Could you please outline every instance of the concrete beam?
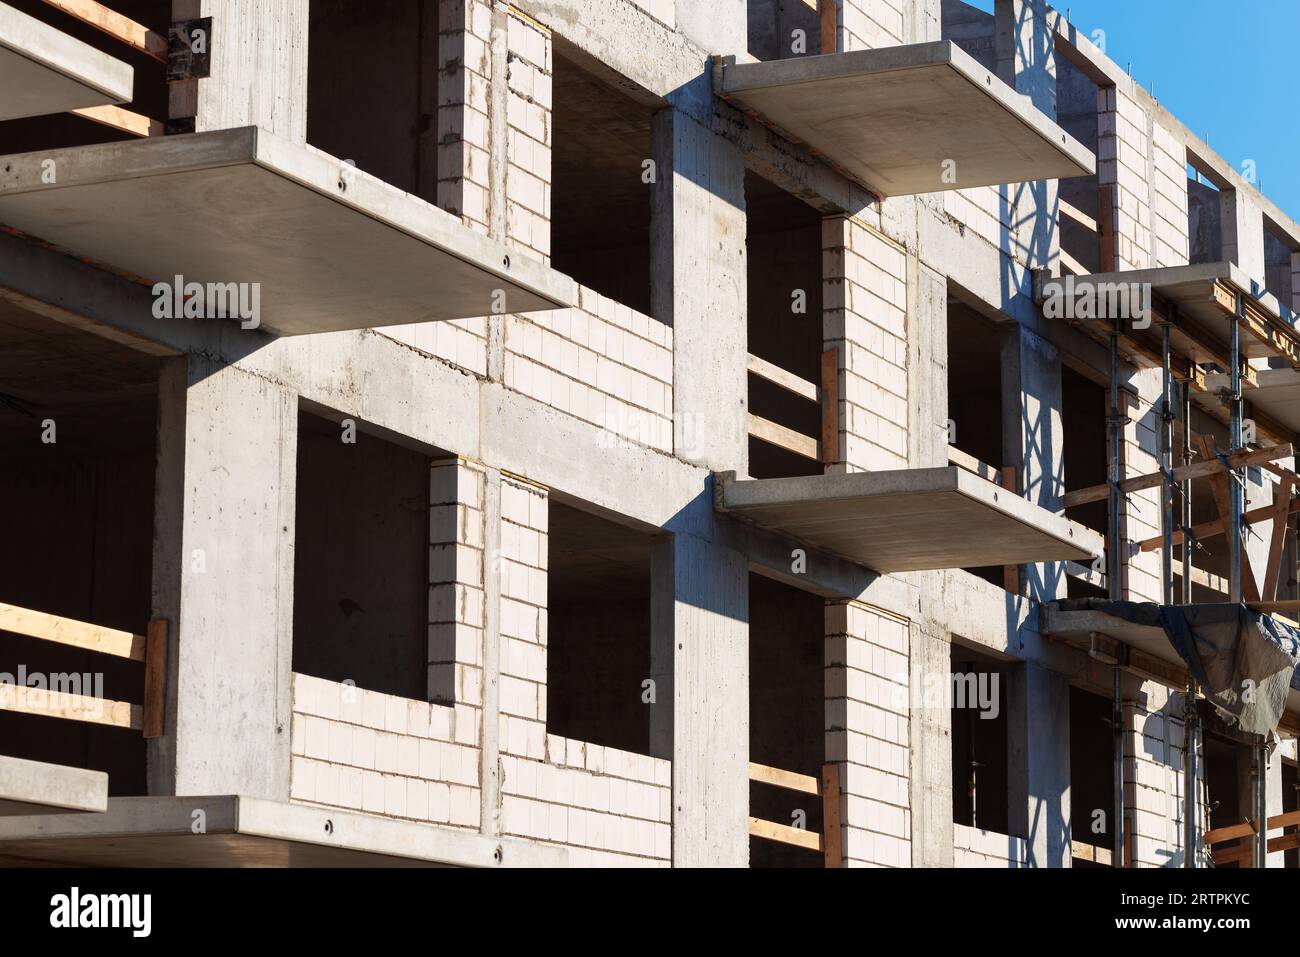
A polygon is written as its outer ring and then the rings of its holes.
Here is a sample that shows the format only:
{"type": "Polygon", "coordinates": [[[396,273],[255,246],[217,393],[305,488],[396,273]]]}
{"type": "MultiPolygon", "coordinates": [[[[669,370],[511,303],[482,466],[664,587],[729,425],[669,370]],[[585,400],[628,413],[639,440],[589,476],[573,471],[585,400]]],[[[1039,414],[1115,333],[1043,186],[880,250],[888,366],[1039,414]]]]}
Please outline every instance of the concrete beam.
{"type": "Polygon", "coordinates": [[[108,774],[101,772],[0,755],[0,817],[79,812],[102,812],[107,808],[108,774]]]}

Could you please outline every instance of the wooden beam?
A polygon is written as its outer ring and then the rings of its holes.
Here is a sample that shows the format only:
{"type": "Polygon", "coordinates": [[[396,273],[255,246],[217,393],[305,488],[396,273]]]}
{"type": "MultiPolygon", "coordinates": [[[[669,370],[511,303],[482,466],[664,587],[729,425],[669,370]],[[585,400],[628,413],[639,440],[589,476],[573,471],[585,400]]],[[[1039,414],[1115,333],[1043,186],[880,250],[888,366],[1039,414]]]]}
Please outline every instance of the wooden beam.
{"type": "Polygon", "coordinates": [[[1295,482],[1294,478],[1283,478],[1277,485],[1274,492],[1274,503],[1269,553],[1267,558],[1265,580],[1260,594],[1261,599],[1271,601],[1276,599],[1278,590],[1289,515],[1292,502],[1292,490],[1295,482]]]}
{"type": "MultiPolygon", "coordinates": [[[[1196,524],[1192,529],[1193,536],[1200,539],[1224,533],[1225,527],[1222,518],[1196,524]]],[[[1243,516],[1243,521],[1250,524],[1271,519],[1275,516],[1276,503],[1247,511],[1243,516]]],[[[1163,543],[1163,536],[1155,536],[1139,543],[1140,550],[1146,552],[1157,550],[1163,543]]],[[[1300,497],[1291,499],[1288,508],[1289,515],[1300,512],[1300,497]]],[[[1183,540],[1183,531],[1175,528],[1173,544],[1180,545],[1183,540]]]]}
{"type": "Polygon", "coordinates": [[[0,685],[0,711],[4,711],[69,720],[139,731],[143,726],[142,708],[129,703],[68,692],[14,685],[0,685]]]}
{"type": "MultiPolygon", "coordinates": [[[[1231,498],[1228,485],[1229,474],[1215,456],[1211,438],[1206,435],[1197,435],[1196,440],[1197,447],[1206,462],[1197,464],[1207,464],[1212,460],[1221,467],[1210,476],[1213,498],[1226,531],[1231,532],[1231,498]]],[[[1259,601],[1260,594],[1244,542],[1241,545],[1241,594],[1239,598],[1251,601],[1259,601]]],[[[1229,455],[1229,461],[1233,463],[1234,457],[1229,455]]]]}
{"type": "MultiPolygon", "coordinates": [[[[1204,461],[1172,469],[1174,481],[1179,482],[1204,477],[1217,475],[1226,478],[1227,467],[1238,468],[1257,465],[1293,455],[1293,447],[1290,443],[1257,450],[1241,450],[1227,456],[1229,467],[1225,466],[1214,454],[1212,447],[1204,461]]],[[[1108,484],[1101,484],[1067,493],[1063,498],[1064,507],[1068,508],[1106,499],[1111,489],[1108,484]]],[[[1163,473],[1155,472],[1121,481],[1120,487],[1126,493],[1159,487],[1165,480],[1163,473]]]]}
{"type": "Polygon", "coordinates": [[[37,639],[137,661],[145,661],[145,638],[131,633],[6,604],[0,603],[0,630],[37,639]]]}
{"type": "Polygon", "coordinates": [[[73,114],[119,131],[143,138],[163,136],[165,131],[165,124],[148,117],[116,106],[106,105],[72,110],[73,114]]]}
{"type": "Polygon", "coordinates": [[[819,16],[820,36],[820,53],[825,54],[838,52],[837,5],[836,0],[816,0],[816,7],[819,16]]]}
{"type": "Polygon", "coordinates": [[[839,780],[839,766],[834,763],[823,764],[821,785],[823,800],[823,838],[824,866],[828,868],[838,868],[842,866],[841,803],[839,780]]]}
{"type": "MultiPolygon", "coordinates": [[[[1252,860],[1255,848],[1253,841],[1249,843],[1219,850],[1212,850],[1212,859],[1216,866],[1233,862],[1244,863],[1252,860]]],[[[1267,849],[1269,853],[1279,852],[1294,849],[1300,846],[1300,834],[1291,834],[1267,840],[1267,849]]]]}
{"type": "Polygon", "coordinates": [[[816,777],[749,762],[749,779],[754,782],[766,784],[816,796],[821,795],[820,780],[816,777]]]}
{"type": "Polygon", "coordinates": [[[166,662],[168,624],[165,619],[153,619],[148,626],[144,682],[144,700],[142,716],[142,729],[144,738],[151,739],[162,737],[164,729],[166,662]]]}
{"type": "Polygon", "coordinates": [[[43,0],[46,4],[62,11],[164,64],[167,62],[168,38],[132,20],[93,0],[43,0]]]}
{"type": "Polygon", "coordinates": [[[748,358],[748,372],[812,402],[820,402],[820,393],[817,385],[757,356],[750,354],[748,358]]]}
{"type": "Polygon", "coordinates": [[[1093,232],[1098,232],[1098,224],[1097,220],[1089,216],[1076,207],[1062,199],[1058,199],[1058,207],[1059,211],[1058,220],[1060,215],[1065,216],[1093,232]]]}
{"type": "Polygon", "coordinates": [[[815,438],[807,436],[772,421],[750,413],[748,417],[748,434],[752,437],[814,461],[821,462],[820,444],[815,438]]]}
{"type": "MultiPolygon", "coordinates": [[[[820,366],[822,415],[821,424],[821,463],[826,464],[834,464],[837,460],[839,445],[839,349],[829,349],[821,354],[820,366]]],[[[830,2],[832,14],[834,20],[834,3],[830,2]]]]}
{"type": "Polygon", "coordinates": [[[1001,484],[1002,476],[999,470],[979,460],[955,446],[948,445],[948,458],[949,464],[958,466],[994,484],[1001,484]]]}
{"type": "Polygon", "coordinates": [[[1071,840],[1071,856],[1076,859],[1084,860],[1107,866],[1111,866],[1113,853],[1111,849],[1100,847],[1077,841],[1071,840]]]}
{"type": "Polygon", "coordinates": [[[800,847],[819,852],[823,850],[821,836],[817,833],[768,821],[750,816],[749,821],[749,834],[754,837],[800,847]]]}

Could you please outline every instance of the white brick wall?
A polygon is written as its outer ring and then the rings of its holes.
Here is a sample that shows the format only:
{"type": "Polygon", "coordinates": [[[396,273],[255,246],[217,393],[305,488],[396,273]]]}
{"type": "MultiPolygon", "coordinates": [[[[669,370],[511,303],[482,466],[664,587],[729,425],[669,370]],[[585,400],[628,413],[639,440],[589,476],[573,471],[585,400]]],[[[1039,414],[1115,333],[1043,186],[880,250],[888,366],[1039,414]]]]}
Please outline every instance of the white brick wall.
{"type": "Polygon", "coordinates": [[[1186,150],[1172,133],[1155,123],[1152,137],[1155,179],[1155,265],[1162,267],[1184,265],[1189,262],[1188,207],[1188,192],[1186,168],[1186,150]]]}
{"type": "MultiPolygon", "coordinates": [[[[1129,493],[1124,510],[1123,533],[1126,562],[1125,595],[1128,600],[1163,602],[1163,590],[1161,586],[1161,551],[1131,553],[1132,543],[1159,535],[1161,531],[1160,489],[1129,493]]],[[[1135,382],[1141,387],[1143,397],[1130,402],[1123,442],[1123,476],[1127,478],[1159,471],[1159,370],[1146,370],[1136,375],[1135,382]]],[[[1121,390],[1121,400],[1128,394],[1121,390]]]]}
{"type": "MultiPolygon", "coordinates": [[[[1115,238],[1115,270],[1144,269],[1152,264],[1147,171],[1147,160],[1151,146],[1148,135],[1146,115],[1134,100],[1118,87],[1106,87],[1099,92],[1098,183],[1113,188],[1112,206],[1115,238]]],[[[1101,272],[1111,271],[1112,267],[1103,262],[1101,272]]]]}
{"type": "Polygon", "coordinates": [[[823,347],[840,351],[839,393],[840,436],[835,465],[828,465],[829,472],[904,468],[907,464],[907,304],[906,259],[902,248],[859,220],[828,216],[823,222],[823,347]]]}
{"type": "MultiPolygon", "coordinates": [[[[1140,867],[1182,866],[1183,824],[1184,723],[1182,698],[1157,682],[1144,682],[1136,700],[1126,700],[1123,709],[1125,736],[1125,798],[1130,866],[1140,867]]],[[[1198,766],[1198,821],[1208,821],[1204,780],[1204,765],[1202,761],[1198,766]]]]}
{"type": "Polygon", "coordinates": [[[459,703],[480,707],[482,702],[482,657],[485,599],[483,586],[484,536],[484,470],[480,465],[458,458],[435,461],[430,472],[429,562],[430,584],[428,652],[428,695],[431,700],[448,704],[459,703]]]}
{"type": "Polygon", "coordinates": [[[477,829],[480,817],[478,709],[462,705],[448,707],[375,692],[296,673],[292,677],[291,802],[345,808],[389,817],[477,829]]]}
{"type": "Polygon", "coordinates": [[[522,17],[510,7],[507,22],[507,130],[505,184],[505,238],[508,244],[528,251],[544,261],[550,261],[550,229],[552,118],[552,77],[551,38],[549,32],[534,21],[522,17]]]}
{"type": "Polygon", "coordinates": [[[581,849],[573,861],[578,864],[667,864],[671,855],[671,767],[668,761],[546,734],[548,505],[545,489],[515,478],[502,477],[500,741],[502,775],[502,832],[581,849]]]}
{"type": "Polygon", "coordinates": [[[607,430],[610,435],[667,452],[672,450],[673,329],[582,286],[578,308],[507,317],[506,330],[505,385],[607,430]]]}
{"type": "Polygon", "coordinates": [[[906,621],[856,601],[827,602],[825,615],[826,637],[826,759],[840,765],[843,853],[847,866],[911,866],[910,760],[908,691],[909,679],[910,624],[906,621]]]}
{"type": "Polygon", "coordinates": [[[873,49],[901,44],[904,40],[903,10],[906,0],[837,0],[838,46],[839,52],[873,49]]]}
{"type": "Polygon", "coordinates": [[[1028,865],[1028,847],[1025,839],[954,823],[953,830],[954,868],[1020,868],[1028,865]]]}

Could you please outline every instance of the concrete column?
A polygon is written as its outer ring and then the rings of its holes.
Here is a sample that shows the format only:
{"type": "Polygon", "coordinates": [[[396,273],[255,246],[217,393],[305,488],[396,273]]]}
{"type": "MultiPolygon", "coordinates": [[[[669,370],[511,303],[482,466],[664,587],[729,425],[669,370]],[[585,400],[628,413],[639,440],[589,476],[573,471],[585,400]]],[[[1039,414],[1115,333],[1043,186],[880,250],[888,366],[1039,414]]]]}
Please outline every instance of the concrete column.
{"type": "Polygon", "coordinates": [[[674,4],[677,30],[707,53],[719,55],[744,54],[748,52],[747,20],[747,0],[712,0],[708,3],[691,2],[674,4]]]}
{"type": "Polygon", "coordinates": [[[909,730],[911,754],[912,867],[953,867],[952,713],[947,699],[926,701],[926,690],[950,686],[951,644],[944,634],[931,626],[917,624],[912,630],[910,669],[911,699],[909,730]]]}
{"type": "Polygon", "coordinates": [[[156,498],[154,615],[169,619],[166,734],[149,745],[150,794],[212,795],[233,794],[288,800],[289,782],[297,433],[297,395],[238,369],[193,355],[166,362],[160,381],[160,419],[156,498]]]}
{"type": "MultiPolygon", "coordinates": [[[[1002,358],[1003,464],[1017,468],[1020,493],[1031,502],[1053,511],[1059,510],[1059,501],[1064,492],[1061,360],[1057,348],[1019,324],[1006,327],[1001,344],[1002,358]]],[[[1065,597],[1066,582],[1061,562],[1022,566],[1021,580],[1028,595],[1043,602],[1065,597]]]]}
{"type": "MultiPolygon", "coordinates": [[[[995,44],[996,72],[1005,83],[1029,98],[1035,107],[1054,120],[1056,116],[1056,68],[1054,32],[1048,26],[1048,0],[997,0],[995,7],[995,44]]],[[[1022,262],[1054,269],[1059,256],[1059,236],[1057,226],[1059,184],[1056,179],[1000,187],[1004,199],[1003,222],[1010,225],[1002,250],[1022,262]]]]}
{"type": "MultiPolygon", "coordinates": [[[[1285,810],[1283,802],[1282,758],[1280,750],[1275,749],[1267,755],[1266,790],[1266,813],[1269,818],[1282,814],[1285,810]]],[[[1269,852],[1266,857],[1266,866],[1270,868],[1285,868],[1285,851],[1269,852]]],[[[1280,830],[1270,831],[1270,839],[1282,835],[1280,830]]]]}
{"type": "Polygon", "coordinates": [[[1008,671],[1008,711],[1009,823],[1012,833],[1025,836],[1028,861],[1030,867],[1070,867],[1071,858],[1070,741],[1069,680],[1031,661],[1008,671]]]}
{"type": "Polygon", "coordinates": [[[947,330],[947,278],[920,263],[917,259],[909,257],[908,302],[913,304],[912,321],[908,323],[909,350],[911,358],[907,380],[908,400],[912,411],[908,432],[908,465],[916,468],[946,466],[948,458],[948,386],[949,348],[947,330]]]}
{"type": "Polygon", "coordinates": [[[193,117],[196,132],[256,125],[300,144],[306,141],[309,5],[307,0],[173,0],[172,13],[174,21],[212,17],[211,76],[169,85],[170,115],[173,120],[193,117]]]}
{"type": "Polygon", "coordinates": [[[674,866],[748,866],[748,833],[749,689],[748,564],[744,555],[718,543],[711,531],[714,521],[710,488],[667,526],[672,535],[657,543],[652,555],[652,637],[651,674],[656,683],[656,702],[651,715],[651,753],[672,760],[673,837],[672,858],[674,866]]]}
{"type": "Polygon", "coordinates": [[[1225,260],[1236,264],[1253,280],[1262,283],[1265,275],[1266,261],[1264,247],[1263,214],[1259,206],[1242,190],[1222,190],[1219,194],[1222,256],[1225,260]]]}
{"type": "MultiPolygon", "coordinates": [[[[654,115],[652,136],[656,175],[651,208],[652,311],[656,318],[674,327],[674,451],[681,459],[716,470],[734,469],[743,474],[747,464],[747,392],[746,227],[742,159],[736,148],[675,106],[654,115]]],[[[682,92],[685,99],[707,94],[707,89],[682,92]]]]}

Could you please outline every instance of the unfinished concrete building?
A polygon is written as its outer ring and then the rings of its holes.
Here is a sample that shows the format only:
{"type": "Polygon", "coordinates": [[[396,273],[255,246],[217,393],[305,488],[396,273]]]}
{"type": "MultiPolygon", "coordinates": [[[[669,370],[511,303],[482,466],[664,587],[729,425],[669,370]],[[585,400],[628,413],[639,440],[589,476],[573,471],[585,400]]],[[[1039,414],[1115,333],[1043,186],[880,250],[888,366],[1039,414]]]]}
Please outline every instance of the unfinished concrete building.
{"type": "Polygon", "coordinates": [[[1042,0],[996,0],[993,14],[954,0],[383,0],[3,0],[0,4],[0,516],[0,862],[7,864],[450,864],[482,866],[1296,866],[1298,693],[1283,684],[1274,731],[1248,734],[1216,709],[1198,671],[1153,621],[1125,618],[1121,606],[1235,605],[1284,629],[1297,600],[1293,444],[1300,426],[1300,228],[1042,0]],[[1141,286],[1150,323],[1056,308],[1092,281],[1141,286]]]}

